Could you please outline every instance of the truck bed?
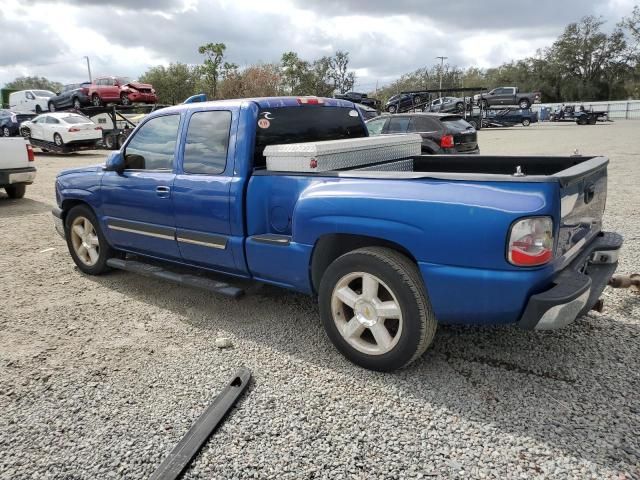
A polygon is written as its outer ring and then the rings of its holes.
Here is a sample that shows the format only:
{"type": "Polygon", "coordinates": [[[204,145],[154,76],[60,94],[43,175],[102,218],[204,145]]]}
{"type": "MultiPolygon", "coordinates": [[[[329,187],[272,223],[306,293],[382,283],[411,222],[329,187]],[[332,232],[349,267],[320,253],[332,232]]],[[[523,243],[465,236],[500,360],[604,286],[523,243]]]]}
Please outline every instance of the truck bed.
{"type": "Polygon", "coordinates": [[[408,168],[405,162],[395,160],[369,165],[365,168],[355,168],[318,172],[282,172],[257,169],[253,175],[279,175],[296,176],[300,175],[323,176],[334,176],[352,178],[409,179],[428,178],[450,180],[519,182],[558,182],[564,187],[589,173],[606,167],[609,159],[599,156],[517,156],[461,155],[421,155],[408,158],[414,164],[408,168]]]}

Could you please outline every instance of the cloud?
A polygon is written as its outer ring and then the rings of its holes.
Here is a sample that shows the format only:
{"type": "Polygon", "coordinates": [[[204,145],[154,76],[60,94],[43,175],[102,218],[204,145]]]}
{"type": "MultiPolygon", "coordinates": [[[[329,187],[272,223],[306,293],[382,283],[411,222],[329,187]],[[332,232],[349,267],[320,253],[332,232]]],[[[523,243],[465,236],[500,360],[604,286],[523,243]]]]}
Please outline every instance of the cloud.
{"type": "Polygon", "coordinates": [[[0,66],[20,64],[26,61],[31,64],[52,62],[54,58],[69,52],[67,47],[58,35],[51,30],[46,23],[37,20],[24,24],[17,23],[6,17],[0,10],[0,66]]]}

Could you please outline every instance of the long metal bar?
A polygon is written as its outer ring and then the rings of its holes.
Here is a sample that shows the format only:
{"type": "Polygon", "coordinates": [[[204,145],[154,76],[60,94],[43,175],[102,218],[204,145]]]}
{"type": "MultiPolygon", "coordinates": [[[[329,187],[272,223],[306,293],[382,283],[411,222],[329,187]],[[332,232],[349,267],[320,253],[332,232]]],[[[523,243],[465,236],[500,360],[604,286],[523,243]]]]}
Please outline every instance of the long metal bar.
{"type": "Polygon", "coordinates": [[[237,401],[248,385],[251,377],[251,370],[240,367],[222,392],[218,395],[201,416],[197,420],[152,475],[150,480],[174,480],[178,478],[213,432],[229,410],[237,401]]]}

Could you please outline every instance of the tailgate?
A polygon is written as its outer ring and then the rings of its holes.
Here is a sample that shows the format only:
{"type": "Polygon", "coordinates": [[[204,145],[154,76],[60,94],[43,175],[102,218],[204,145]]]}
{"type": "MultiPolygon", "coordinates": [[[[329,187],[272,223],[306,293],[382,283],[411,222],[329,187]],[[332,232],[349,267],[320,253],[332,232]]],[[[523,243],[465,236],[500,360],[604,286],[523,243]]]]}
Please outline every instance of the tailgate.
{"type": "Polygon", "coordinates": [[[580,250],[582,246],[589,242],[602,228],[602,220],[606,201],[607,187],[607,169],[608,159],[601,157],[596,157],[554,175],[560,179],[561,213],[560,225],[556,253],[556,257],[564,255],[571,257],[580,250]]]}
{"type": "Polygon", "coordinates": [[[20,137],[8,138],[4,137],[0,137],[0,170],[24,168],[29,167],[28,154],[26,147],[27,143],[24,138],[20,137]]]}

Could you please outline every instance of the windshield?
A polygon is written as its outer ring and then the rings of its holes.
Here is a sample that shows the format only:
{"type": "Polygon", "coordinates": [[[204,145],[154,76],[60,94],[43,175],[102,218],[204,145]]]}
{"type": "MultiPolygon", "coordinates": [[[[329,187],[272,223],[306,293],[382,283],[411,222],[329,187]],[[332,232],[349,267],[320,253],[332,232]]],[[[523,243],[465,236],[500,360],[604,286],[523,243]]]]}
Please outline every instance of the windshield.
{"type": "Polygon", "coordinates": [[[32,92],[35,96],[40,97],[50,97],[54,96],[54,93],[49,91],[43,90],[32,90],[32,92]]]}
{"type": "Polygon", "coordinates": [[[63,121],[69,124],[71,124],[91,123],[90,119],[79,115],[70,115],[62,118],[63,121]]]}
{"type": "Polygon", "coordinates": [[[131,82],[131,79],[128,77],[117,77],[116,79],[118,83],[122,85],[127,84],[131,82]]]}
{"type": "Polygon", "coordinates": [[[263,167],[267,164],[263,153],[264,149],[267,145],[298,143],[364,137],[368,135],[360,115],[352,108],[317,106],[301,106],[297,107],[267,108],[259,110],[254,157],[254,167],[263,167]]]}

